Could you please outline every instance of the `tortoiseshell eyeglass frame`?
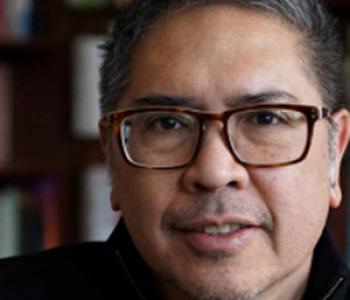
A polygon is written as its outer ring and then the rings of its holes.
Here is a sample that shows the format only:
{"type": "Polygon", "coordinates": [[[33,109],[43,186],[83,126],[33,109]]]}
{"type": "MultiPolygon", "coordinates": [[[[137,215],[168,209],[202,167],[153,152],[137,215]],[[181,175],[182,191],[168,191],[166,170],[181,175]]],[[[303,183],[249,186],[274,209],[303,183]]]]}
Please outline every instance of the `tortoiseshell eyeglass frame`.
{"type": "Polygon", "coordinates": [[[324,107],[290,104],[260,104],[258,105],[249,105],[221,112],[211,112],[179,107],[174,107],[156,106],[133,109],[114,111],[110,112],[107,116],[101,119],[100,123],[107,128],[111,128],[118,138],[119,146],[126,162],[133,167],[148,169],[175,169],[184,167],[190,164],[195,160],[196,156],[200,150],[207,121],[221,121],[223,124],[223,130],[226,142],[234,159],[242,165],[255,168],[275,168],[295,164],[302,161],[306,158],[310,148],[314,130],[314,126],[317,120],[326,118],[330,119],[330,112],[324,107]],[[230,117],[234,114],[259,109],[287,109],[302,113],[306,118],[308,133],[307,140],[302,154],[296,159],[281,163],[259,164],[254,164],[241,160],[235,151],[230,141],[227,124],[230,117]],[[200,129],[197,140],[197,143],[191,157],[184,163],[174,166],[153,166],[132,161],[128,155],[122,140],[121,129],[121,125],[126,117],[143,112],[170,112],[185,113],[192,116],[198,120],[200,129]]]}

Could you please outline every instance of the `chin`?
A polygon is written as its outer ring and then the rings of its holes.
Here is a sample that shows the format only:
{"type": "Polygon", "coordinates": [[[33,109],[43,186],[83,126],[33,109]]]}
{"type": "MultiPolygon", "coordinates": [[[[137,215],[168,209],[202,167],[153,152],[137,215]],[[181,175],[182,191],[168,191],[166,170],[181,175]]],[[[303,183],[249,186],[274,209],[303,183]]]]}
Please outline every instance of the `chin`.
{"type": "Polygon", "coordinates": [[[181,284],[173,281],[171,283],[178,292],[184,295],[188,298],[192,300],[245,300],[254,299],[264,291],[262,290],[251,290],[241,289],[228,284],[224,286],[220,285],[213,286],[209,285],[197,285],[181,284]]]}
{"type": "Polygon", "coordinates": [[[221,273],[216,275],[203,273],[200,277],[192,275],[188,273],[182,275],[182,278],[176,278],[167,274],[161,274],[162,278],[165,279],[168,291],[173,291],[177,297],[171,299],[209,300],[251,300],[268,290],[273,284],[274,280],[269,280],[268,283],[255,282],[251,279],[244,280],[243,278],[235,278],[236,280],[232,280],[233,278],[229,276],[227,272],[225,274],[221,273]]]}

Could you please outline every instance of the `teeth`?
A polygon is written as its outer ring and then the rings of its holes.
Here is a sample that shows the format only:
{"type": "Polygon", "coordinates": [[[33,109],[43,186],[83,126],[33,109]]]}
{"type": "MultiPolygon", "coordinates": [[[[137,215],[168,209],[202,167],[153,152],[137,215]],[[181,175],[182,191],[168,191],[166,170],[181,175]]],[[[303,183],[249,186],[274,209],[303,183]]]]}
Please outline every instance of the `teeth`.
{"type": "Polygon", "coordinates": [[[206,226],[203,230],[203,232],[209,235],[213,235],[215,236],[219,235],[223,235],[234,232],[240,229],[241,227],[241,225],[235,224],[224,224],[220,226],[216,226],[210,225],[212,226],[206,226]]]}

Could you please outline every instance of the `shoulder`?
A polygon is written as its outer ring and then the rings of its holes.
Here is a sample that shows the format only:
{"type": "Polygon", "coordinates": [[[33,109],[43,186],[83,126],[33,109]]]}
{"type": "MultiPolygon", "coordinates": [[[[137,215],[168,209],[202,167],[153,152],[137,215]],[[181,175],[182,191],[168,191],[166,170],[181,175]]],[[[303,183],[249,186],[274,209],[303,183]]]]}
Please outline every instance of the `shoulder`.
{"type": "Polygon", "coordinates": [[[99,293],[100,284],[106,285],[112,272],[118,277],[119,262],[113,251],[103,243],[85,243],[72,246],[67,246],[50,250],[36,254],[0,260],[0,299],[16,300],[23,299],[33,300],[50,299],[89,299],[99,299],[93,295],[99,293]]]}
{"type": "Polygon", "coordinates": [[[12,280],[19,280],[22,276],[44,273],[46,274],[63,270],[78,268],[81,263],[93,260],[100,256],[101,253],[105,254],[107,250],[105,248],[103,243],[84,243],[75,245],[56,248],[39,253],[16,257],[9,258],[0,260],[0,282],[12,280]]]}
{"type": "Polygon", "coordinates": [[[312,266],[309,279],[308,286],[303,299],[316,299],[341,300],[350,299],[350,271],[339,254],[331,237],[327,228],[326,227],[315,249],[312,266]]]}

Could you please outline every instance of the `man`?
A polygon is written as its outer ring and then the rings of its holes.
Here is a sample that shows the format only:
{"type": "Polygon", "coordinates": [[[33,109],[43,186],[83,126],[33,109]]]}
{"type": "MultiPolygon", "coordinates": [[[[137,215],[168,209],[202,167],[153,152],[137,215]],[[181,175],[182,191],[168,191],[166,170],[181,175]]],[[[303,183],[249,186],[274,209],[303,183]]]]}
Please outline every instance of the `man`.
{"type": "Polygon", "coordinates": [[[91,243],[52,250],[47,253],[4,261],[0,266],[0,299],[105,299],[230,300],[253,299],[265,300],[328,299],[350,299],[348,270],[337,255],[325,228],[329,209],[340,206],[339,168],[350,136],[349,112],[342,108],[341,50],[333,19],[318,0],[248,0],[212,1],[208,0],[162,1],[143,0],[135,1],[118,16],[113,30],[104,47],[104,61],[101,71],[101,108],[103,117],[100,123],[101,139],[110,170],[112,186],[111,200],[113,209],[122,211],[122,220],[107,243],[91,243]]]}

